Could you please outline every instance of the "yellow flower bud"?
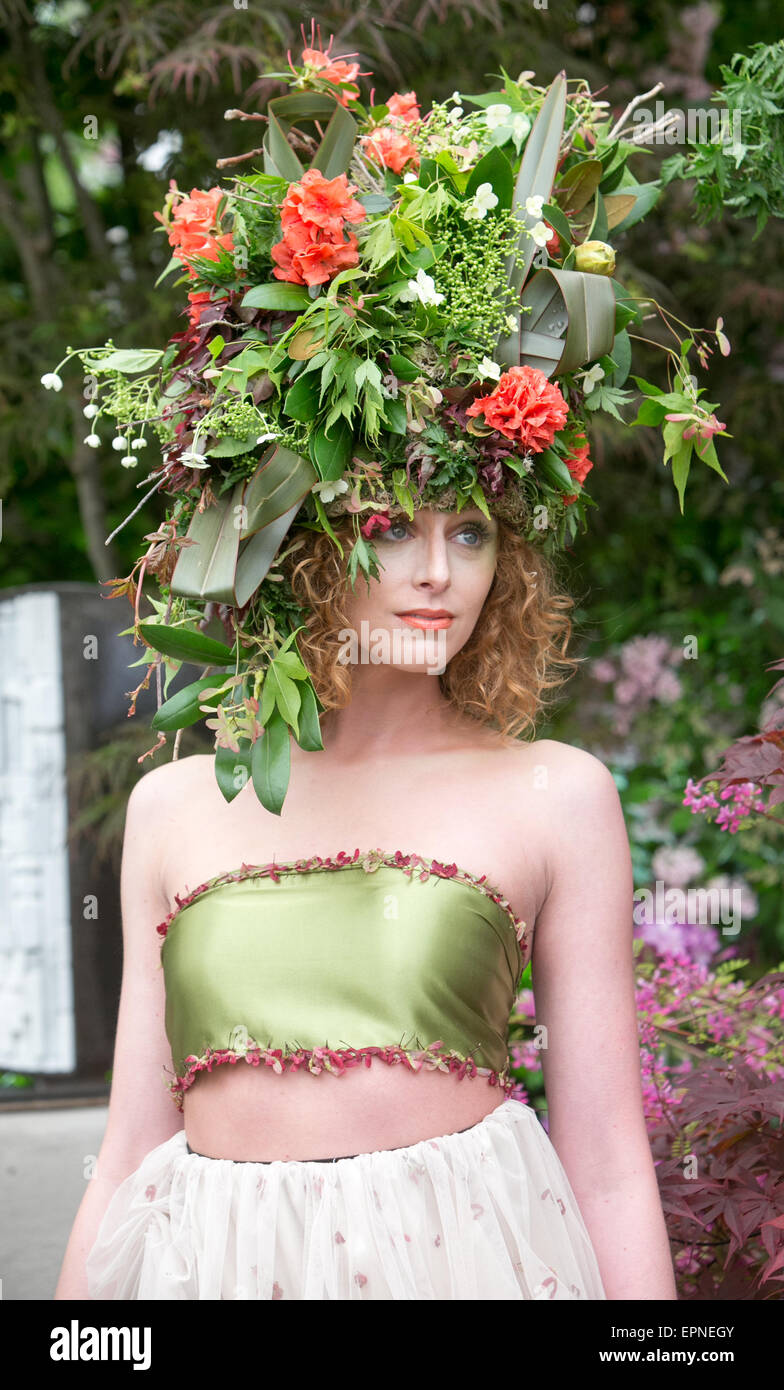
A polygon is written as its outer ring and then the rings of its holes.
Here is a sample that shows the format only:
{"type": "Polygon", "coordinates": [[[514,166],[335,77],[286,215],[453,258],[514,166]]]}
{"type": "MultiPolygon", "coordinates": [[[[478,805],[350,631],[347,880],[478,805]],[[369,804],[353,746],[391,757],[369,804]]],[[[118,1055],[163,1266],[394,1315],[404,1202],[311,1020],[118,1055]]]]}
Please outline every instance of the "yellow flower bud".
{"type": "Polygon", "coordinates": [[[577,271],[609,276],[613,275],[615,268],[615,252],[611,246],[601,241],[591,240],[583,243],[575,248],[575,267],[577,271]]]}

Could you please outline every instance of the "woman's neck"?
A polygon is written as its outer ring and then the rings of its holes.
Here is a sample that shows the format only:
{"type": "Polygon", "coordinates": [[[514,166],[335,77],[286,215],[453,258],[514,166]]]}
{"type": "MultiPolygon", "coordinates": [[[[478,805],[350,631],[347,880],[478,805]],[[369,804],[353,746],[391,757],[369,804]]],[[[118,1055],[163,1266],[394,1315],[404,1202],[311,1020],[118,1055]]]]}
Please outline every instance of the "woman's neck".
{"type": "Polygon", "coordinates": [[[322,717],[322,733],[325,749],[343,762],[364,762],[373,757],[383,758],[388,754],[415,753],[436,747],[443,739],[454,738],[456,730],[455,710],[442,693],[437,676],[379,666],[375,667],[357,667],[352,670],[352,696],[350,704],[342,709],[330,711],[322,717]]]}

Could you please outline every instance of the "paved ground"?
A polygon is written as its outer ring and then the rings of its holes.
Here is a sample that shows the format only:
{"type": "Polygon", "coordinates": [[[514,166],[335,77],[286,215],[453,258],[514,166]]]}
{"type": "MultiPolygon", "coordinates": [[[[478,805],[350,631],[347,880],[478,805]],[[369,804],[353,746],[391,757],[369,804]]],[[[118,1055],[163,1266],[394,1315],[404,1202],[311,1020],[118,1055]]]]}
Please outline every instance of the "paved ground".
{"type": "Polygon", "coordinates": [[[108,1107],[104,1105],[36,1109],[6,1113],[0,1110],[0,1235],[0,1294],[4,1300],[52,1300],[73,1221],[84,1193],[91,1162],[95,1160],[106,1126],[108,1107]]]}

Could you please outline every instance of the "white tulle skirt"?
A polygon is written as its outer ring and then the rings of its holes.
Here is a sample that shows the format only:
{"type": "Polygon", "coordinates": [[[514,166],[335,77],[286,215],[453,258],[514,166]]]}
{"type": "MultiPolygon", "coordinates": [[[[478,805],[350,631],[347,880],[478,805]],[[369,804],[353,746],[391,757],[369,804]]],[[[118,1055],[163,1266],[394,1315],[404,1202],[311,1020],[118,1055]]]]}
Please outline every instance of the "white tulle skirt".
{"type": "Polygon", "coordinates": [[[97,1300],[213,1300],[224,1299],[369,1300],[606,1299],[591,1241],[557,1153],[532,1109],[510,1097],[474,1127],[403,1147],[326,1161],[247,1162],[212,1158],[188,1151],[184,1129],[151,1151],[114,1193],[87,1259],[88,1297],[97,1300]]]}

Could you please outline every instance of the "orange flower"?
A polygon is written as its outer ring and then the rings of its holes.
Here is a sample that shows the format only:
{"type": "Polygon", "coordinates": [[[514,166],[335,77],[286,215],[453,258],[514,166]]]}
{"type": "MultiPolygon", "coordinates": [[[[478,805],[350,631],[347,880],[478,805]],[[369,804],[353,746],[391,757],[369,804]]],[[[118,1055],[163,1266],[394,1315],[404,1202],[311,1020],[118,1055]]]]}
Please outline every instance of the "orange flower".
{"type": "Polygon", "coordinates": [[[191,257],[199,256],[212,261],[220,260],[220,246],[230,251],[234,248],[232,232],[214,235],[218,229],[216,221],[217,208],[226,191],[218,186],[206,192],[193,188],[190,195],[183,198],[173,207],[177,184],[172,179],[167,197],[165,216],[155,211],[154,216],[167,227],[168,239],[174,255],[186,266],[191,277],[195,277],[197,272],[188,264],[191,257]]]}
{"type": "Polygon", "coordinates": [[[210,302],[212,292],[208,291],[189,292],[187,297],[190,303],[189,318],[189,324],[192,326],[198,324],[204,307],[210,302]]]}
{"type": "Polygon", "coordinates": [[[354,82],[359,73],[359,63],[348,64],[342,60],[331,59],[328,52],[313,48],[304,48],[302,55],[302,61],[305,66],[315,70],[320,77],[345,89],[335,94],[336,98],[342,106],[347,106],[349,99],[358,99],[359,89],[354,82]]]}
{"type": "Polygon", "coordinates": [[[326,238],[307,240],[300,246],[290,243],[286,238],[271,248],[271,255],[276,264],[273,273],[277,278],[291,283],[312,285],[325,283],[340,270],[354,267],[359,263],[357,238],[352,234],[346,242],[336,242],[326,238]]]}
{"type": "Polygon", "coordinates": [[[511,368],[502,375],[492,393],[476,399],[466,412],[469,417],[483,415],[489,426],[526,450],[536,453],[541,452],[552,444],[556,432],[566,424],[569,408],[560,391],[539,369],[524,365],[511,368]]]}
{"type": "Polygon", "coordinates": [[[418,107],[416,93],[412,91],[404,94],[394,93],[388,98],[387,104],[390,116],[398,118],[408,124],[412,124],[420,120],[420,113],[418,107]]]}
{"type": "Polygon", "coordinates": [[[378,126],[370,133],[362,137],[362,143],[369,156],[376,162],[399,174],[410,160],[417,167],[420,162],[419,152],[402,131],[382,126],[378,126]]]}
{"type": "Polygon", "coordinates": [[[345,223],[358,223],[366,217],[366,209],[351,196],[358,190],[343,173],[329,181],[318,170],[309,169],[299,182],[291,185],[281,206],[282,240],[271,248],[272,259],[277,263],[273,273],[276,277],[291,283],[312,285],[324,283],[340,270],[358,265],[358,240],[353,234],[344,240],[345,223]]]}
{"type": "MultiPolygon", "coordinates": [[[[588,456],[590,446],[584,435],[578,437],[584,441],[582,446],[574,449],[572,456],[565,460],[567,468],[576,481],[581,485],[594,465],[588,456]]],[[[563,497],[564,502],[568,505],[577,500],[578,493],[563,497]]]]}
{"type": "Polygon", "coordinates": [[[333,237],[342,234],[344,222],[355,223],[364,220],[367,214],[364,207],[351,196],[358,191],[356,185],[348,183],[347,176],[343,173],[328,181],[321,172],[315,169],[308,169],[299,182],[291,185],[281,205],[281,222],[285,237],[289,229],[299,223],[312,224],[333,237]]]}

